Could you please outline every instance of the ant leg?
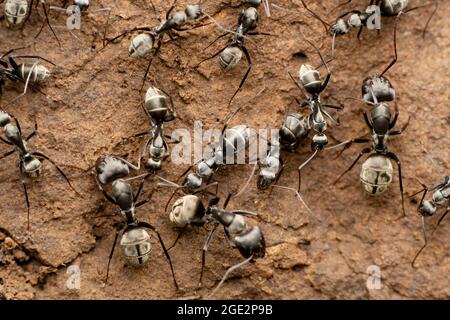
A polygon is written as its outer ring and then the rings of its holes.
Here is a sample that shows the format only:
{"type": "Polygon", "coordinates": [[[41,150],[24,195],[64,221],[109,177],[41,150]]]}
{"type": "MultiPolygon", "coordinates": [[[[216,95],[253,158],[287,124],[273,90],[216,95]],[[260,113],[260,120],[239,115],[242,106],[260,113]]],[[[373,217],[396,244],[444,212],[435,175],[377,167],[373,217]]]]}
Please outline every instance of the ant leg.
{"type": "Polygon", "coordinates": [[[166,14],[166,20],[169,20],[170,13],[172,12],[176,5],[177,1],[178,0],[174,0],[173,4],[172,5],[169,9],[166,14]]]}
{"type": "Polygon", "coordinates": [[[402,206],[403,216],[401,217],[406,217],[406,214],[404,204],[404,195],[402,178],[401,165],[401,163],[399,159],[394,153],[390,152],[389,152],[385,155],[390,158],[396,162],[398,166],[399,178],[399,182],[401,195],[402,201],[402,206]]]}
{"type": "MultiPolygon", "coordinates": [[[[292,74],[288,71],[288,73],[291,79],[297,87],[304,95],[307,98],[309,98],[307,93],[305,92],[303,88],[295,79],[292,74]]],[[[302,107],[304,106],[303,104],[307,104],[306,100],[304,103],[303,101],[302,107]]]]}
{"type": "Polygon", "coordinates": [[[112,248],[110,253],[108,262],[107,266],[107,270],[105,280],[104,285],[106,285],[108,280],[109,275],[110,265],[115,249],[118,237],[120,233],[124,226],[120,223],[118,223],[114,225],[115,229],[116,229],[115,236],[112,248]]]}
{"type": "Polygon", "coordinates": [[[163,120],[166,122],[168,122],[174,120],[176,117],[176,111],[175,104],[174,104],[172,96],[165,91],[163,89],[159,88],[165,95],[169,97],[170,102],[172,106],[172,115],[166,116],[167,117],[163,120]]]}
{"type": "MultiPolygon", "coordinates": [[[[147,27],[138,27],[126,31],[120,34],[113,38],[107,38],[107,43],[105,44],[113,43],[117,40],[121,38],[122,38],[128,34],[133,32],[136,31],[145,31],[150,32],[152,31],[151,28],[147,27]]],[[[106,48],[106,45],[105,46],[106,48]]]]}
{"type": "Polygon", "coordinates": [[[397,61],[398,56],[397,51],[397,33],[398,23],[400,19],[402,12],[400,12],[397,16],[394,27],[394,57],[393,59],[383,72],[382,72],[380,76],[382,76],[393,66],[394,66],[397,61]]]}
{"type": "Polygon", "coordinates": [[[220,35],[206,47],[203,49],[205,50],[207,49],[219,40],[224,37],[228,35],[228,33],[223,33],[225,34],[220,35]]]}
{"type": "Polygon", "coordinates": [[[196,65],[194,66],[195,70],[197,68],[203,63],[209,60],[213,59],[222,53],[222,51],[223,51],[229,46],[226,46],[222,48],[217,52],[211,56],[202,60],[196,65]]]}
{"type": "Polygon", "coordinates": [[[32,138],[37,134],[38,126],[36,121],[35,123],[35,127],[33,131],[25,138],[25,141],[29,141],[32,138]]]}
{"type": "Polygon", "coordinates": [[[139,186],[138,190],[136,194],[133,198],[133,202],[136,202],[138,199],[142,191],[145,181],[145,180],[147,176],[145,176],[142,180],[139,186]]]}
{"type": "Polygon", "coordinates": [[[364,112],[364,119],[367,125],[372,132],[373,129],[373,125],[371,121],[370,121],[366,112],[364,112]]]}
{"type": "MultiPolygon", "coordinates": [[[[47,24],[55,38],[60,48],[61,48],[61,44],[59,39],[56,34],[53,28],[50,23],[50,21],[48,15],[47,9],[44,2],[42,2],[42,7],[44,12],[45,18],[45,23],[47,24]]],[[[34,38],[36,40],[39,36],[43,28],[42,26],[38,33],[34,38]]]]}
{"type": "MultiPolygon", "coordinates": [[[[210,188],[211,187],[215,187],[215,193],[214,193],[217,197],[218,191],[218,183],[217,181],[206,185],[199,188],[194,192],[191,194],[193,195],[197,194],[210,188]]],[[[211,192],[207,192],[210,194],[211,194],[211,192]]]]}
{"type": "Polygon", "coordinates": [[[184,233],[184,232],[187,228],[187,226],[186,226],[182,228],[178,234],[176,239],[172,245],[168,248],[167,247],[167,251],[169,251],[176,246],[176,245],[178,241],[184,233]]]}
{"type": "Polygon", "coordinates": [[[436,225],[432,233],[432,235],[433,235],[442,221],[446,216],[450,210],[450,206],[449,206],[442,216],[441,216],[436,225]]]}
{"type": "Polygon", "coordinates": [[[344,171],[332,184],[334,185],[347,173],[353,169],[353,168],[361,158],[364,154],[366,154],[370,153],[372,149],[369,147],[365,147],[367,148],[362,149],[358,156],[347,170],[344,171]]]}
{"type": "Polygon", "coordinates": [[[40,152],[32,152],[32,155],[34,155],[40,158],[47,160],[53,165],[55,166],[55,167],[58,171],[63,177],[66,181],[70,187],[77,195],[81,196],[81,194],[75,189],[66,175],[62,169],[50,158],[46,155],[40,152]]]}
{"type": "Polygon", "coordinates": [[[30,206],[28,194],[27,189],[26,181],[26,177],[23,171],[22,163],[20,163],[19,166],[20,174],[21,178],[21,182],[24,189],[25,198],[27,207],[27,231],[31,230],[30,229],[30,206]]]}
{"type": "Polygon", "coordinates": [[[245,82],[252,68],[252,61],[247,49],[243,46],[242,45],[242,50],[244,53],[248,63],[248,68],[243,78],[240,83],[240,84],[238,88],[231,98],[228,104],[228,106],[230,106],[234,98],[241,89],[245,82]]]}
{"type": "Polygon", "coordinates": [[[144,222],[140,222],[139,221],[138,226],[150,229],[156,233],[159,241],[170,266],[171,271],[174,283],[175,286],[178,291],[179,289],[179,287],[177,282],[176,279],[173,267],[172,261],[161,236],[158,230],[152,225],[148,223],[144,222]]]}
{"type": "Polygon", "coordinates": [[[328,32],[328,28],[331,26],[321,18],[314,12],[310,9],[309,9],[304,1],[305,0],[301,0],[302,3],[305,9],[313,15],[313,17],[314,17],[322,23],[326,31],[327,32],[328,32]]]}
{"type": "Polygon", "coordinates": [[[0,137],[0,141],[4,142],[4,143],[9,145],[13,145],[14,144],[10,142],[2,137],[0,137]]]}
{"type": "Polygon", "coordinates": [[[427,245],[427,238],[425,224],[425,218],[426,217],[422,216],[422,228],[424,239],[424,244],[418,251],[414,257],[411,263],[411,265],[414,269],[414,265],[417,259],[421,253],[425,248],[427,245]]]}
{"type": "Polygon", "coordinates": [[[233,266],[232,266],[227,270],[222,279],[212,292],[208,297],[209,298],[211,298],[218,290],[226,280],[228,278],[229,274],[233,272],[235,270],[242,267],[248,263],[253,259],[253,255],[250,256],[250,257],[239,263],[233,266]]]}
{"type": "Polygon", "coordinates": [[[150,67],[154,58],[159,52],[162,45],[162,39],[163,38],[159,37],[157,47],[154,53],[150,59],[148,63],[146,71],[144,75],[143,80],[140,91],[141,93],[143,89],[146,81],[146,78],[148,74],[150,67]]]}
{"type": "Polygon", "coordinates": [[[204,269],[206,258],[206,254],[210,243],[212,239],[213,235],[215,231],[219,225],[218,223],[215,223],[214,226],[209,233],[202,249],[202,260],[201,269],[200,278],[198,286],[200,287],[202,286],[202,282],[204,269]]]}
{"type": "MultiPolygon", "coordinates": [[[[338,5],[330,11],[330,13],[333,12],[339,8],[348,4],[352,2],[352,0],[349,0],[345,2],[338,5]]],[[[370,1],[373,2],[373,1],[374,0],[370,1]]]]}
{"type": "Polygon", "coordinates": [[[345,150],[351,147],[353,143],[367,143],[371,141],[369,140],[371,139],[359,137],[361,138],[354,138],[350,140],[345,141],[336,145],[329,147],[325,148],[328,150],[338,148],[342,146],[344,146],[344,147],[337,155],[334,159],[336,159],[340,157],[345,150]]]}
{"type": "Polygon", "coordinates": [[[323,65],[325,66],[327,70],[327,74],[325,79],[323,83],[321,85],[320,94],[326,88],[331,77],[331,71],[327,63],[323,57],[320,51],[312,42],[307,39],[305,39],[317,52],[323,65]]]}
{"type": "Polygon", "coordinates": [[[12,150],[0,156],[0,160],[1,159],[5,158],[11,155],[15,152],[15,149],[12,150]]]}
{"type": "Polygon", "coordinates": [[[433,18],[436,14],[439,8],[440,2],[439,0],[434,0],[435,6],[435,8],[431,15],[428,19],[424,28],[422,35],[423,38],[425,38],[426,32],[429,25],[429,24],[433,18]]]}
{"type": "Polygon", "coordinates": [[[298,188],[297,192],[300,193],[301,187],[301,170],[316,156],[319,150],[320,149],[316,149],[312,155],[298,167],[298,178],[299,176],[298,183],[298,188]]]}
{"type": "Polygon", "coordinates": [[[405,131],[409,124],[410,120],[411,117],[409,116],[407,121],[401,129],[392,131],[388,134],[392,135],[390,136],[395,135],[399,135],[403,132],[405,131]]]}
{"type": "Polygon", "coordinates": [[[329,108],[337,110],[343,110],[344,108],[344,106],[340,105],[339,106],[328,104],[322,104],[323,107],[329,108]]]}

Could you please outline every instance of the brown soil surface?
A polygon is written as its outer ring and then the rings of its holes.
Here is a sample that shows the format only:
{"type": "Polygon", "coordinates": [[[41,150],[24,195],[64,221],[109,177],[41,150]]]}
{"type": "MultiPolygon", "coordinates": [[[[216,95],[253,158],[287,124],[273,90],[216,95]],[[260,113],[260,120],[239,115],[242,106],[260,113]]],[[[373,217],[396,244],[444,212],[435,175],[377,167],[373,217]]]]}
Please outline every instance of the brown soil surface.
{"type": "MultiPolygon", "coordinates": [[[[112,262],[109,284],[102,286],[114,234],[111,218],[94,216],[113,212],[115,208],[104,200],[89,169],[100,155],[117,154],[136,160],[145,138],[123,139],[149,129],[147,118],[139,106],[144,96],[138,93],[147,61],[129,59],[127,52],[130,37],[99,52],[104,14],[83,16],[81,32],[75,31],[78,40],[62,28],[56,28],[63,47],[61,51],[47,27],[28,54],[39,54],[55,62],[51,78],[41,87],[48,97],[31,90],[15,104],[6,106],[23,88],[23,84],[8,82],[2,97],[2,109],[17,116],[25,132],[31,131],[36,120],[40,132],[30,143],[30,147],[44,151],[61,165],[82,195],[78,196],[70,190],[54,168],[46,161],[44,174],[28,188],[31,205],[31,230],[27,234],[25,201],[14,155],[0,162],[0,296],[12,299],[170,299],[208,294],[229,267],[243,258],[229,245],[220,231],[210,245],[203,288],[197,289],[202,247],[207,231],[203,228],[190,228],[171,252],[181,292],[174,289],[167,263],[155,236],[151,260],[142,268],[127,267],[121,251],[117,250],[112,262]],[[81,290],[67,290],[67,268],[71,265],[81,266],[81,290]]],[[[359,183],[360,164],[335,187],[330,184],[353,160],[361,148],[358,144],[334,161],[335,151],[323,152],[304,170],[302,196],[315,213],[311,216],[291,192],[277,189],[271,193],[258,191],[254,180],[245,195],[233,200],[229,207],[257,211],[261,217],[250,222],[260,224],[269,246],[266,257],[233,273],[215,297],[229,299],[423,299],[450,298],[450,222],[444,220],[414,269],[409,263],[422,242],[420,218],[416,213],[417,200],[406,200],[407,218],[395,220],[402,214],[397,171],[389,191],[377,198],[365,195],[359,183]],[[382,290],[366,289],[367,269],[371,264],[382,268],[382,290]]],[[[391,139],[390,147],[401,158],[406,194],[420,189],[415,177],[430,185],[449,174],[449,98],[450,2],[442,1],[441,7],[424,40],[420,31],[433,8],[418,9],[402,17],[398,33],[399,63],[387,73],[397,92],[400,127],[412,116],[406,133],[391,139]]],[[[301,63],[320,64],[317,55],[303,38],[311,39],[329,56],[331,42],[322,25],[305,12],[299,1],[273,0],[272,18],[262,16],[259,30],[278,36],[255,36],[248,47],[255,66],[232,107],[266,87],[266,91],[236,116],[232,124],[246,123],[254,128],[280,127],[286,105],[295,108],[295,98],[303,98],[285,71],[297,74],[301,63]]],[[[244,59],[233,71],[224,74],[215,58],[196,70],[192,67],[199,61],[219,49],[220,43],[207,50],[202,49],[220,32],[212,25],[184,33],[175,43],[165,44],[150,71],[149,80],[171,93],[178,108],[178,118],[165,127],[168,133],[177,128],[193,129],[194,120],[201,120],[205,129],[216,127],[230,110],[226,105],[246,70],[244,59]]],[[[328,133],[340,141],[368,133],[361,113],[368,107],[347,97],[359,98],[362,79],[381,71],[392,58],[392,37],[395,18],[385,17],[381,33],[365,31],[361,41],[356,40],[356,29],[337,40],[337,59],[331,63],[333,75],[322,101],[345,104],[340,127],[330,127],[328,133]]],[[[101,6],[113,7],[109,36],[131,27],[158,24],[145,0],[109,1],[92,1],[92,10],[101,6]]],[[[138,217],[157,226],[166,242],[171,243],[178,234],[163,210],[172,190],[159,187],[148,204],[138,210],[138,217]]],[[[0,53],[32,41],[42,21],[42,10],[33,13],[23,30],[0,29],[0,53]]],[[[223,196],[240,188],[252,170],[251,164],[223,168],[214,175],[223,196]]],[[[227,28],[235,28],[241,7],[230,7],[230,1],[206,1],[204,9],[227,28]]],[[[311,152],[308,140],[295,153],[283,155],[287,165],[279,184],[296,187],[298,166],[311,152]]],[[[311,7],[330,22],[339,12],[327,14],[339,1],[309,1],[311,7]]],[[[186,168],[166,162],[160,175],[174,181],[186,168]]],[[[144,189],[144,198],[156,187],[157,179],[153,177],[144,189]]],[[[169,7],[168,1],[156,0],[155,4],[162,15],[169,7]]],[[[54,26],[65,24],[65,16],[51,13],[54,26]]],[[[364,8],[368,1],[361,0],[341,9],[364,8]]],[[[430,228],[438,217],[429,219],[430,228]]],[[[179,1],[178,9],[189,1],[179,1]]],[[[411,7],[422,2],[411,0],[411,7]]],[[[1,154],[9,149],[3,144],[1,154]]]]}

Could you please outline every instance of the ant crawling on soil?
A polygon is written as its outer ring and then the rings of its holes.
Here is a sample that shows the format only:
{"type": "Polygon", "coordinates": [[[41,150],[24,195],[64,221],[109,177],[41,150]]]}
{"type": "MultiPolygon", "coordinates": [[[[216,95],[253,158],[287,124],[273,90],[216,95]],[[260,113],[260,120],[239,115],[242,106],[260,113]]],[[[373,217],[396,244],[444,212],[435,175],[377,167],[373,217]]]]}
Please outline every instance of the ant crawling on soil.
{"type": "MultiPolygon", "coordinates": [[[[144,111],[147,115],[153,129],[150,133],[150,137],[144,146],[143,155],[148,152],[149,158],[144,165],[146,169],[153,171],[160,170],[162,165],[162,161],[169,156],[169,148],[164,138],[172,139],[172,137],[165,135],[163,128],[164,123],[175,120],[176,116],[175,106],[172,97],[163,90],[155,87],[150,87],[147,91],[145,97],[145,104],[144,111]],[[168,105],[168,98],[173,110],[169,110],[168,105]]],[[[139,136],[148,135],[148,132],[136,134],[135,137],[139,136]]],[[[177,139],[175,143],[179,142],[177,139]]]]}
{"type": "Polygon", "coordinates": [[[0,137],[0,140],[4,143],[15,148],[0,156],[0,159],[6,158],[16,152],[19,152],[19,161],[18,166],[20,171],[21,181],[24,191],[27,207],[27,230],[30,230],[30,206],[27,189],[28,180],[36,178],[41,175],[43,168],[43,161],[46,160],[53,164],[66,181],[71,189],[78,195],[80,195],[73,186],[62,169],[51,159],[43,153],[38,151],[34,151],[27,147],[27,142],[37,134],[37,125],[36,123],[34,131],[25,137],[23,136],[19,122],[15,117],[3,111],[0,111],[0,127],[2,127],[5,134],[6,138],[0,137]]]}
{"type": "Polygon", "coordinates": [[[145,228],[155,232],[170,266],[174,283],[178,291],[178,287],[171,259],[161,236],[157,228],[146,222],[142,222],[137,219],[135,210],[148,202],[150,200],[145,200],[137,202],[142,191],[145,180],[151,173],[124,179],[128,176],[130,169],[138,169],[138,167],[121,158],[112,156],[106,156],[98,159],[95,165],[96,179],[100,189],[107,200],[120,208],[114,214],[106,216],[120,216],[123,220],[113,225],[116,230],[115,237],[108,262],[105,283],[106,285],[109,275],[109,269],[119,235],[122,233],[120,244],[124,254],[129,264],[136,266],[143,265],[149,258],[152,250],[150,237],[145,228]],[[143,178],[135,195],[128,181],[139,178],[143,178]],[[104,190],[105,185],[110,185],[111,189],[111,195],[104,190]]]}
{"type": "MultiPolygon", "coordinates": [[[[200,61],[195,67],[196,69],[203,63],[220,55],[220,65],[223,70],[227,71],[235,67],[241,60],[243,55],[245,56],[248,66],[247,70],[237,89],[229,101],[228,106],[230,106],[234,98],[243,86],[252,68],[253,64],[248,50],[245,45],[245,39],[253,35],[272,35],[268,33],[253,31],[259,26],[259,18],[257,9],[253,6],[250,6],[242,11],[238,20],[238,27],[235,32],[229,31],[219,36],[205,48],[205,50],[215,43],[217,41],[231,33],[233,34],[233,37],[229,40],[227,45],[211,56],[200,61]]],[[[255,0],[251,2],[255,4],[255,0]]]]}
{"type": "MultiPolygon", "coordinates": [[[[371,0],[365,11],[353,10],[346,12],[338,17],[332,25],[329,24],[308,8],[304,0],[301,0],[304,7],[317,19],[328,29],[329,28],[333,37],[332,46],[332,57],[335,58],[335,40],[337,36],[345,35],[353,28],[359,28],[357,36],[359,40],[364,27],[368,28],[372,28],[380,30],[381,26],[381,22],[379,21],[380,15],[385,16],[395,16],[401,14],[405,14],[411,11],[429,6],[431,4],[417,6],[409,9],[406,9],[410,0],[371,0]],[[374,21],[377,25],[373,26],[374,21]],[[345,17],[349,17],[346,20],[345,17]]],[[[433,0],[435,8],[431,15],[428,19],[422,33],[422,37],[424,38],[429,24],[437,12],[439,7],[439,0],[433,0]]],[[[350,0],[337,6],[333,11],[340,7],[350,3],[353,0],[350,0]]]]}
{"type": "Polygon", "coordinates": [[[436,212],[439,207],[447,207],[445,211],[439,219],[433,231],[431,236],[432,236],[442,221],[446,216],[450,210],[450,176],[445,176],[444,179],[437,184],[429,188],[424,184],[420,182],[423,188],[423,189],[417,192],[410,197],[414,197],[418,194],[423,192],[421,200],[417,209],[418,213],[421,215],[422,223],[422,228],[424,239],[424,244],[418,251],[411,262],[411,266],[413,267],[417,259],[428,243],[427,239],[425,222],[425,218],[433,216],[436,212]],[[432,196],[430,200],[424,200],[428,192],[433,192],[432,196]]]}
{"type": "Polygon", "coordinates": [[[15,58],[29,58],[40,59],[55,66],[55,64],[48,60],[39,56],[31,55],[9,56],[12,52],[26,48],[24,47],[13,49],[8,51],[0,57],[0,96],[3,90],[2,88],[5,84],[5,79],[13,81],[20,81],[25,84],[23,93],[13,99],[9,104],[26,94],[28,86],[29,84],[34,89],[45,95],[45,94],[38,89],[33,85],[45,81],[50,75],[49,70],[43,65],[37,62],[31,63],[17,63],[15,58]],[[8,57],[8,62],[2,59],[8,57]]]}
{"type": "MultiPolygon", "coordinates": [[[[144,31],[133,38],[128,49],[129,56],[133,58],[141,58],[145,56],[154,49],[154,45],[156,42],[156,48],[149,60],[140,91],[142,91],[153,59],[159,52],[163,43],[164,37],[167,34],[174,41],[174,31],[186,31],[205,26],[203,25],[199,25],[188,28],[183,28],[189,20],[196,20],[203,16],[203,13],[200,5],[187,5],[184,11],[177,11],[172,14],[178,0],[174,0],[173,4],[166,13],[166,20],[162,21],[158,16],[161,25],[154,27],[137,27],[126,31],[112,38],[108,38],[105,46],[110,43],[113,43],[130,33],[137,31],[144,31]]],[[[152,4],[153,10],[156,12],[154,5],[152,4]]]]}
{"type": "Polygon", "coordinates": [[[372,145],[362,149],[358,156],[347,170],[342,173],[334,182],[335,185],[346,173],[350,171],[365,154],[369,154],[367,160],[363,163],[360,175],[360,180],[366,192],[372,195],[378,195],[384,193],[392,181],[393,175],[393,168],[390,160],[396,161],[398,167],[399,183],[402,201],[402,205],[403,217],[406,216],[404,204],[404,197],[402,177],[401,162],[395,153],[389,151],[387,144],[389,136],[400,135],[408,126],[410,118],[400,130],[393,130],[398,118],[399,113],[396,109],[394,117],[388,105],[384,103],[395,100],[395,91],[391,83],[387,78],[383,76],[397,61],[396,33],[399,15],[394,30],[394,41],[395,59],[381,74],[366,78],[363,82],[362,89],[362,98],[365,103],[372,106],[370,117],[364,112],[364,119],[372,134],[372,139],[364,138],[356,138],[346,141],[326,149],[332,149],[344,146],[344,149],[340,152],[338,156],[346,149],[350,147],[353,143],[367,143],[372,141],[372,145]]]}
{"type": "Polygon", "coordinates": [[[244,149],[248,144],[250,139],[251,131],[247,125],[238,125],[228,129],[228,124],[239,111],[252,100],[262,94],[265,89],[264,87],[253,97],[243,103],[226,117],[224,123],[218,142],[214,144],[209,144],[212,152],[202,160],[191,166],[177,179],[177,182],[185,176],[186,176],[182,185],[176,183],[159,177],[163,182],[158,185],[169,187],[176,187],[165,207],[166,212],[170,202],[175,195],[177,191],[181,189],[187,193],[200,192],[212,187],[216,188],[217,195],[218,182],[209,183],[209,181],[220,166],[225,165],[224,160],[230,155],[241,154],[244,149]],[[208,179],[208,183],[202,187],[204,179],[208,179]],[[195,167],[195,172],[189,172],[195,167]]]}
{"type": "MultiPolygon", "coordinates": [[[[0,16],[0,20],[5,20],[7,27],[12,28],[17,28],[23,26],[30,16],[32,11],[35,0],[31,0],[29,3],[27,0],[0,0],[0,4],[4,2],[4,14],[0,16]]],[[[49,21],[47,9],[45,5],[45,0],[36,0],[36,9],[40,3],[41,4],[45,15],[45,20],[41,27],[39,31],[34,38],[36,40],[39,36],[42,31],[45,24],[47,24],[54,36],[58,43],[59,47],[61,47],[60,42],[54,30],[49,21]]]]}
{"type": "MultiPolygon", "coordinates": [[[[339,121],[332,116],[325,108],[343,110],[343,106],[336,106],[329,104],[323,104],[320,100],[320,95],[326,88],[331,77],[331,71],[327,63],[324,59],[319,49],[313,43],[306,39],[306,40],[317,52],[322,63],[327,68],[327,74],[324,81],[322,82],[320,74],[318,70],[308,64],[304,64],[300,67],[299,74],[301,85],[295,80],[293,76],[289,73],[290,77],[296,85],[305,95],[307,99],[301,103],[299,102],[301,109],[308,107],[310,112],[306,115],[302,115],[298,113],[286,113],[285,119],[283,125],[279,130],[281,147],[286,150],[293,151],[298,145],[308,134],[311,128],[315,133],[312,139],[312,144],[313,154],[298,167],[299,184],[298,185],[298,192],[300,192],[301,186],[301,171],[328,143],[328,139],[325,133],[327,129],[327,123],[326,118],[329,118],[335,125],[339,125],[339,121]]],[[[261,181],[261,187],[268,186],[275,177],[271,180],[267,175],[261,181]]]]}
{"type": "Polygon", "coordinates": [[[222,208],[217,208],[220,198],[216,196],[209,201],[207,208],[205,208],[201,200],[195,195],[187,195],[179,199],[175,202],[169,215],[171,222],[182,229],[178,235],[174,243],[169,250],[175,246],[184,231],[189,225],[200,226],[208,224],[213,224],[212,228],[209,232],[202,250],[202,263],[199,283],[199,287],[202,286],[203,273],[206,259],[206,254],[214,233],[218,226],[222,225],[224,228],[225,236],[233,247],[237,248],[245,260],[229,268],[224,275],[220,282],[208,297],[212,297],[226,280],[231,272],[258,258],[263,258],[265,255],[265,248],[266,248],[264,236],[260,228],[257,226],[248,227],[246,222],[244,216],[258,216],[255,213],[243,210],[225,210],[231,198],[231,192],[227,197],[222,208]]]}

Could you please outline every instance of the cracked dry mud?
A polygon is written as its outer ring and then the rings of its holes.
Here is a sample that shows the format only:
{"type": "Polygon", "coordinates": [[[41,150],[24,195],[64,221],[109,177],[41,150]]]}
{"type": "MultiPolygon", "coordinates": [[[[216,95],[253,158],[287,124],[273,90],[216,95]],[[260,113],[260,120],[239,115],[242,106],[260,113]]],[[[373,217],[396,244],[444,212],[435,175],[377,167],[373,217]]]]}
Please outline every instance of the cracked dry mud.
{"type": "MultiPolygon", "coordinates": [[[[31,131],[36,119],[40,132],[29,145],[48,154],[62,166],[83,196],[79,197],[70,190],[54,168],[46,162],[44,174],[28,189],[31,205],[31,231],[26,231],[26,206],[14,157],[0,161],[0,297],[10,299],[173,299],[207,294],[218,282],[228,267],[242,259],[237,251],[231,248],[220,231],[210,245],[203,288],[197,288],[203,242],[207,233],[203,228],[189,229],[171,252],[181,291],[175,292],[164,254],[153,236],[153,254],[148,264],[141,268],[127,267],[120,251],[116,251],[112,263],[109,284],[102,286],[114,234],[111,219],[94,217],[114,210],[98,190],[89,169],[100,155],[117,153],[136,160],[144,142],[143,138],[123,139],[148,129],[148,122],[139,105],[143,97],[138,93],[147,61],[128,59],[127,50],[130,37],[99,52],[104,15],[99,14],[83,17],[82,32],[75,32],[79,41],[62,28],[56,28],[64,48],[60,50],[47,27],[29,54],[40,54],[59,65],[51,68],[52,76],[42,88],[48,97],[32,91],[13,105],[4,106],[20,92],[22,85],[9,82],[2,97],[2,109],[18,117],[25,132],[31,131]],[[81,290],[67,290],[67,267],[78,264],[81,271],[81,290]]],[[[397,172],[389,191],[376,199],[364,194],[358,180],[360,165],[348,174],[335,187],[330,184],[353,160],[361,146],[354,146],[334,161],[335,152],[324,152],[304,170],[302,195],[315,214],[310,215],[292,193],[277,188],[271,193],[257,191],[254,180],[244,195],[233,200],[229,207],[257,211],[261,217],[250,222],[260,224],[269,245],[266,257],[233,273],[215,297],[229,299],[423,299],[450,298],[450,221],[444,221],[413,269],[409,263],[422,242],[420,219],[416,212],[417,200],[406,200],[407,218],[396,220],[401,214],[397,172]],[[382,290],[368,290],[366,269],[372,265],[380,266],[382,275],[382,290]]],[[[449,100],[450,2],[442,1],[440,10],[431,24],[426,39],[421,39],[421,29],[432,8],[414,11],[402,17],[398,33],[399,63],[387,73],[396,89],[400,126],[411,116],[410,126],[403,135],[391,139],[390,146],[402,160],[406,193],[411,194],[419,188],[415,177],[430,185],[448,173],[449,100]]],[[[278,34],[274,37],[255,36],[249,47],[255,65],[234,106],[266,87],[266,91],[235,117],[233,124],[245,123],[254,128],[277,128],[281,124],[286,106],[295,107],[295,98],[302,95],[288,77],[286,69],[295,74],[304,61],[318,66],[319,58],[303,37],[311,40],[329,55],[331,40],[320,23],[305,12],[299,1],[274,0],[273,17],[261,17],[260,30],[278,34]]],[[[216,58],[195,70],[193,65],[219,48],[219,43],[207,51],[202,49],[219,33],[213,25],[182,34],[175,44],[166,43],[151,67],[149,79],[171,93],[178,108],[178,118],[165,127],[169,133],[177,127],[192,130],[195,119],[202,121],[204,129],[221,127],[219,122],[229,111],[227,103],[245,71],[245,62],[226,74],[221,71],[216,58]]],[[[368,133],[361,114],[367,106],[346,97],[359,97],[361,81],[367,76],[380,72],[391,59],[394,18],[384,18],[381,33],[364,31],[362,41],[357,41],[355,29],[337,41],[338,59],[331,63],[333,76],[321,100],[345,105],[340,127],[330,127],[329,132],[339,141],[368,133]]],[[[145,1],[108,1],[92,1],[92,7],[112,6],[110,36],[131,27],[158,23],[145,1]]],[[[172,190],[159,188],[148,204],[138,210],[138,217],[157,226],[166,242],[171,243],[178,234],[163,210],[172,190]]],[[[0,28],[0,53],[32,39],[42,20],[42,12],[34,12],[23,31],[0,28]]],[[[251,164],[221,168],[214,177],[220,184],[220,195],[238,191],[252,170],[251,164]]],[[[295,153],[283,155],[287,165],[279,184],[296,187],[298,166],[310,154],[309,142],[304,142],[295,153]]],[[[227,28],[235,28],[240,8],[229,6],[230,1],[206,1],[204,9],[227,28]]],[[[338,13],[326,15],[339,1],[309,1],[311,7],[330,22],[338,13]]],[[[160,175],[174,181],[187,167],[166,162],[160,175]]],[[[53,24],[65,25],[65,16],[51,13],[53,24]]],[[[145,197],[156,187],[157,179],[151,178],[144,191],[145,197]]],[[[167,1],[153,1],[161,14],[169,8],[167,1]]],[[[364,8],[368,1],[353,1],[349,7],[364,8]]],[[[188,2],[179,0],[179,8],[188,2]]]]}

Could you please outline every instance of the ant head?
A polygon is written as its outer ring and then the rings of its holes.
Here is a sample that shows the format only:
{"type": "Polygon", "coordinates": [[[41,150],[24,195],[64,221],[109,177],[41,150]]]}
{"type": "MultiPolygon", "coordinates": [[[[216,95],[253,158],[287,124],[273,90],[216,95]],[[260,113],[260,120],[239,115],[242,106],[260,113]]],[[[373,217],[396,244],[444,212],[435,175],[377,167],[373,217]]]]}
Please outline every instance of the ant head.
{"type": "Polygon", "coordinates": [[[262,232],[258,226],[253,226],[252,228],[245,232],[239,235],[234,238],[234,242],[243,257],[247,258],[253,255],[255,259],[256,258],[261,258],[265,256],[265,240],[262,232]]]}
{"type": "Polygon", "coordinates": [[[139,58],[143,57],[152,50],[153,46],[153,40],[152,38],[149,34],[145,33],[140,33],[132,39],[130,45],[128,49],[129,56],[132,58],[139,58]]]}
{"type": "Polygon", "coordinates": [[[161,159],[151,158],[145,163],[145,168],[151,171],[157,171],[161,169],[162,165],[162,161],[161,159]]]}
{"type": "Polygon", "coordinates": [[[237,65],[242,58],[243,54],[242,50],[237,46],[230,46],[223,50],[220,56],[220,64],[223,69],[226,70],[230,69],[237,65]]]}
{"type": "Polygon", "coordinates": [[[326,135],[322,133],[318,133],[314,135],[312,139],[312,149],[315,150],[322,150],[328,143],[328,139],[326,135]]]}
{"type": "Polygon", "coordinates": [[[268,188],[275,179],[276,178],[276,174],[272,171],[274,170],[268,170],[267,168],[263,168],[260,172],[258,178],[257,184],[258,188],[263,190],[268,188]]]}
{"type": "Polygon", "coordinates": [[[115,157],[111,156],[105,156],[101,157],[96,161],[95,168],[98,180],[102,185],[110,183],[117,179],[124,178],[129,175],[129,169],[128,165],[119,159],[115,157]]]}
{"type": "Polygon", "coordinates": [[[0,127],[3,127],[10,123],[10,122],[13,118],[9,114],[5,112],[0,110],[0,127]]]}
{"type": "Polygon", "coordinates": [[[74,0],[73,4],[76,6],[78,6],[81,12],[86,11],[89,7],[90,3],[89,5],[89,0],[74,0]]]}
{"type": "Polygon", "coordinates": [[[133,199],[133,192],[130,184],[126,181],[122,179],[118,179],[112,182],[112,194],[117,203],[121,209],[121,210],[126,211],[132,209],[134,200],[133,199]]]}
{"type": "Polygon", "coordinates": [[[176,226],[181,228],[185,226],[194,222],[201,222],[206,212],[202,202],[197,196],[193,195],[186,195],[175,202],[169,215],[170,221],[176,225],[176,226]]]}
{"type": "Polygon", "coordinates": [[[191,173],[186,177],[183,187],[189,191],[190,190],[194,190],[198,188],[202,185],[202,178],[198,175],[195,173],[191,173]]]}
{"type": "Polygon", "coordinates": [[[198,5],[187,5],[185,11],[186,14],[189,20],[194,20],[200,18],[203,14],[201,6],[197,4],[198,5]]]}
{"type": "Polygon", "coordinates": [[[349,32],[349,28],[344,19],[339,19],[331,26],[330,33],[333,35],[343,35],[349,32]]]}
{"type": "Polygon", "coordinates": [[[34,157],[31,155],[25,155],[22,162],[22,167],[24,172],[30,177],[37,177],[41,174],[42,170],[42,163],[38,158],[34,157]]]}
{"type": "Polygon", "coordinates": [[[138,266],[143,264],[149,259],[152,249],[150,237],[146,230],[142,228],[132,228],[125,231],[121,239],[120,244],[122,248],[128,263],[134,266],[138,266]]]}
{"type": "Polygon", "coordinates": [[[425,217],[429,216],[433,216],[436,211],[436,206],[430,201],[425,199],[419,208],[419,214],[425,217]]]}
{"type": "Polygon", "coordinates": [[[5,4],[5,9],[4,7],[6,21],[8,26],[18,26],[22,24],[25,20],[29,9],[28,6],[28,1],[26,0],[17,0],[13,1],[6,1],[5,4]]]}
{"type": "Polygon", "coordinates": [[[250,6],[242,11],[242,13],[239,19],[239,24],[243,25],[244,29],[251,30],[253,30],[257,28],[259,20],[257,8],[250,6]]]}

